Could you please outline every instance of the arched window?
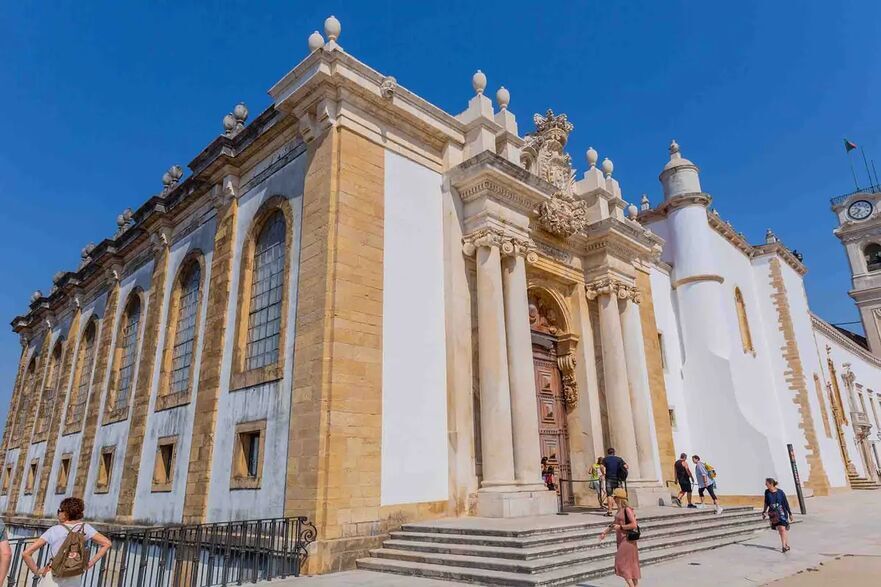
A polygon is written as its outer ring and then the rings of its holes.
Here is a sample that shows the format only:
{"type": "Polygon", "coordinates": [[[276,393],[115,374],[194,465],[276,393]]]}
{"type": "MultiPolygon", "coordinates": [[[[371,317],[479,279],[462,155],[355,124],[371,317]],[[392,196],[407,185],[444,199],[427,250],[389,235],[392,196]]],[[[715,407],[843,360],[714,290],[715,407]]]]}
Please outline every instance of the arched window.
{"type": "Polygon", "coordinates": [[[127,407],[134,381],[134,373],[137,362],[138,337],[141,318],[141,302],[139,294],[136,292],[131,295],[125,308],[117,339],[116,352],[114,358],[116,367],[115,372],[115,384],[112,388],[115,392],[114,401],[112,407],[113,411],[121,410],[127,407]]]}
{"type": "Polygon", "coordinates": [[[45,433],[47,430],[51,413],[55,407],[55,400],[60,385],[62,353],[64,339],[60,336],[55,345],[51,355],[46,378],[46,382],[40,407],[37,424],[35,432],[38,435],[45,433]]]}
{"type": "Polygon", "coordinates": [[[182,266],[173,293],[165,355],[165,381],[162,388],[166,394],[185,394],[190,390],[192,378],[193,364],[197,335],[201,280],[202,276],[201,266],[198,260],[193,259],[182,266]]]}
{"type": "Polygon", "coordinates": [[[88,392],[91,378],[95,352],[97,329],[95,320],[91,320],[84,331],[77,359],[77,373],[74,383],[68,414],[67,423],[71,425],[77,425],[81,421],[88,398],[88,392]]]}
{"type": "Polygon", "coordinates": [[[255,242],[253,262],[253,272],[248,309],[247,343],[245,357],[245,370],[251,370],[278,363],[281,326],[281,315],[285,261],[285,240],[286,225],[284,216],[281,211],[275,211],[267,218],[255,242]]]}
{"type": "Polygon", "coordinates": [[[13,438],[20,439],[24,436],[28,411],[32,408],[31,402],[36,395],[35,393],[37,362],[36,356],[31,359],[26,371],[24,382],[19,394],[18,411],[16,418],[13,438]]]}
{"type": "Polygon", "coordinates": [[[867,269],[870,272],[876,271],[881,269],[881,245],[874,243],[865,246],[864,253],[867,269]]]}
{"type": "Polygon", "coordinates": [[[739,326],[743,349],[744,352],[754,352],[753,343],[749,326],[747,314],[742,294],[739,288],[735,288],[735,302],[739,326]]]}

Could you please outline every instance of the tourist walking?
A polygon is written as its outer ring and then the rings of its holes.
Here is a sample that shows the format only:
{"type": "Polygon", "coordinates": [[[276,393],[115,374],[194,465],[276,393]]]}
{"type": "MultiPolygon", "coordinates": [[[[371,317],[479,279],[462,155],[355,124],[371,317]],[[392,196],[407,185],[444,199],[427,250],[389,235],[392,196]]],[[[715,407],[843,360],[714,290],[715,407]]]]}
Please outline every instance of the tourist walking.
{"type": "Polygon", "coordinates": [[[687,495],[688,508],[697,508],[692,502],[693,489],[692,485],[694,477],[689,466],[686,453],[681,453],[679,459],[674,464],[674,475],[680,488],[680,492],[673,502],[679,507],[682,508],[682,498],[687,495]]]}
{"type": "Polygon", "coordinates": [[[542,478],[548,490],[556,491],[556,485],[554,481],[554,467],[548,463],[548,457],[542,457],[541,462],[542,478]]]}
{"type": "Polygon", "coordinates": [[[605,491],[604,487],[606,474],[603,464],[603,458],[601,455],[591,467],[589,473],[589,485],[596,493],[598,501],[599,507],[602,508],[604,503],[605,491]]]}
{"type": "Polygon", "coordinates": [[[693,455],[692,460],[695,466],[695,475],[698,486],[700,505],[704,506],[704,496],[705,490],[710,496],[714,505],[716,514],[722,514],[723,508],[719,506],[715,491],[715,479],[711,476],[707,466],[700,459],[699,455],[693,455]]]}
{"type": "Polygon", "coordinates": [[[22,555],[23,560],[34,575],[42,578],[38,587],[78,587],[82,585],[84,573],[95,565],[109,550],[111,546],[110,540],[98,532],[90,525],[83,521],[84,503],[82,499],[71,497],[63,499],[57,512],[59,523],[48,529],[26,549],[22,555]],[[32,556],[48,543],[50,551],[49,563],[44,568],[38,568],[32,556]],[[99,547],[97,552],[89,559],[88,541],[94,541],[99,547]]]}
{"type": "Polygon", "coordinates": [[[10,544],[9,544],[7,531],[4,523],[0,520],[0,585],[5,584],[10,566],[12,554],[10,544]]]}
{"type": "Polygon", "coordinates": [[[617,488],[612,493],[612,497],[617,503],[618,511],[612,524],[602,531],[599,538],[602,543],[610,529],[616,531],[617,548],[615,558],[615,574],[624,579],[629,587],[637,586],[641,577],[637,541],[639,537],[639,530],[636,516],[633,509],[629,506],[626,491],[622,488],[617,488]]]}
{"type": "Polygon", "coordinates": [[[778,482],[772,478],[767,478],[765,481],[766,489],[764,493],[764,506],[762,514],[764,520],[767,515],[770,521],[771,528],[777,530],[781,541],[781,550],[784,554],[789,551],[788,534],[790,524],[793,520],[793,516],[788,501],[784,492],[778,488],[778,482]]]}
{"type": "Polygon", "coordinates": [[[614,447],[607,449],[607,456],[603,458],[602,464],[605,471],[605,484],[607,499],[607,516],[612,516],[613,497],[612,495],[615,489],[623,487],[627,477],[628,467],[625,461],[620,457],[616,456],[614,447]]]}

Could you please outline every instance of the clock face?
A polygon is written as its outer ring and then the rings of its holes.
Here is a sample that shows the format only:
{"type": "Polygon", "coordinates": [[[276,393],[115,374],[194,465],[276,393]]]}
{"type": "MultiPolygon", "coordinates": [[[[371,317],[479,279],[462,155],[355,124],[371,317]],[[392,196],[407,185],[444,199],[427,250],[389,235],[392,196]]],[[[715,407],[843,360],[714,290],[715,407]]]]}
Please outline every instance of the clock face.
{"type": "Polygon", "coordinates": [[[858,200],[850,205],[847,212],[849,217],[855,220],[862,220],[868,217],[872,213],[873,207],[871,203],[865,200],[858,200]]]}

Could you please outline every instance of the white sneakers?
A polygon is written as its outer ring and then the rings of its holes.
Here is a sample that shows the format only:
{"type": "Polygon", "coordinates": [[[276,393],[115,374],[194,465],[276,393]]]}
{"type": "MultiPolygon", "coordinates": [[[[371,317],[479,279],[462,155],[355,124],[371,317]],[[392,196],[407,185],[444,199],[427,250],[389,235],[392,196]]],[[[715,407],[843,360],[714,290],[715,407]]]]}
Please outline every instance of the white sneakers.
{"type": "Polygon", "coordinates": [[[720,514],[725,510],[722,507],[717,505],[715,508],[715,513],[716,515],[720,514]]]}

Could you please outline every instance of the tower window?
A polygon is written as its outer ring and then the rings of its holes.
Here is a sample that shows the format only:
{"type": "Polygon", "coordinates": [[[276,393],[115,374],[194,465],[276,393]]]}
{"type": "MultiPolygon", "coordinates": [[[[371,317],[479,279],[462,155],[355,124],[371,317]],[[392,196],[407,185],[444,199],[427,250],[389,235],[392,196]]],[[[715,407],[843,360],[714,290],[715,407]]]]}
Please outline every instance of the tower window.
{"type": "Polygon", "coordinates": [[[881,245],[874,243],[865,246],[864,253],[867,269],[870,272],[881,270],[881,245]]]}

